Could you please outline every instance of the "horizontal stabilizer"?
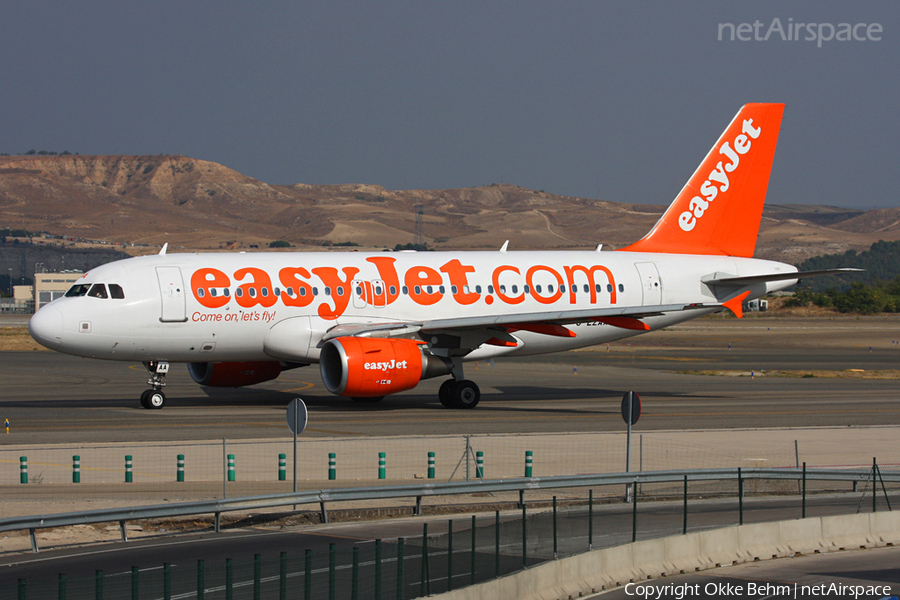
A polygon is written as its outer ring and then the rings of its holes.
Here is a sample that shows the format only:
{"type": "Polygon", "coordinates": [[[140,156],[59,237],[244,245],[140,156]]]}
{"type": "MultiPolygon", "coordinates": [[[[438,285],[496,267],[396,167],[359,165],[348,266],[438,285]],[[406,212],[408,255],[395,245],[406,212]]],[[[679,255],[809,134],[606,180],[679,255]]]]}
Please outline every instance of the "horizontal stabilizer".
{"type": "Polygon", "coordinates": [[[745,276],[719,276],[708,279],[703,278],[703,283],[711,285],[725,285],[738,287],[763,282],[781,281],[797,279],[799,280],[817,276],[843,274],[857,272],[864,272],[864,269],[848,268],[838,268],[836,269],[774,273],[761,275],[745,276]]]}

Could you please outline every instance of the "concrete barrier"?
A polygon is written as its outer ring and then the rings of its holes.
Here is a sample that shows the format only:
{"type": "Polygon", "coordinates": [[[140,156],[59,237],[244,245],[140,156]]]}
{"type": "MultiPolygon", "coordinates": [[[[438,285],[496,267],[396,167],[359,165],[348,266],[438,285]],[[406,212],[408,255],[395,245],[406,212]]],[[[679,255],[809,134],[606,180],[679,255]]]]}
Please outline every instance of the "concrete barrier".
{"type": "Polygon", "coordinates": [[[786,556],[883,546],[900,543],[900,511],[807,519],[737,526],[639,542],[588,552],[564,559],[546,562],[511,575],[432,597],[441,600],[565,600],[639,581],[733,564],[786,556]]]}

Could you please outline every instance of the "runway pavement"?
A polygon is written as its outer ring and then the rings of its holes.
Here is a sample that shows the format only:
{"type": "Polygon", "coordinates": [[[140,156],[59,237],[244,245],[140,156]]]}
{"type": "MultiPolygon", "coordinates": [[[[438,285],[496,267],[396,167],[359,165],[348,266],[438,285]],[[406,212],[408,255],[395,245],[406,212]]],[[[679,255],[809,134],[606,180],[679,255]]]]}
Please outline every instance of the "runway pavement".
{"type": "Polygon", "coordinates": [[[624,391],[637,390],[644,403],[638,428],[643,431],[786,427],[837,427],[900,424],[897,378],[861,378],[879,371],[896,377],[900,355],[900,317],[821,319],[706,319],[591,350],[469,364],[465,375],[480,385],[483,399],[475,410],[448,410],[439,404],[436,391],[443,379],[427,380],[412,390],[389,397],[379,404],[361,404],[326,393],[315,366],[285,372],[277,380],[242,389],[201,388],[192,382],[183,365],[174,365],[167,381],[168,404],[161,412],[141,409],[137,399],[146,386],[147,373],[140,364],[81,359],[52,352],[8,352],[0,354],[0,417],[11,420],[10,434],[1,436],[0,445],[13,444],[263,438],[286,437],[284,408],[293,397],[303,397],[311,411],[306,437],[504,433],[618,431],[623,427],[619,408],[624,391]],[[843,378],[825,377],[823,371],[842,371],[843,378]]]}

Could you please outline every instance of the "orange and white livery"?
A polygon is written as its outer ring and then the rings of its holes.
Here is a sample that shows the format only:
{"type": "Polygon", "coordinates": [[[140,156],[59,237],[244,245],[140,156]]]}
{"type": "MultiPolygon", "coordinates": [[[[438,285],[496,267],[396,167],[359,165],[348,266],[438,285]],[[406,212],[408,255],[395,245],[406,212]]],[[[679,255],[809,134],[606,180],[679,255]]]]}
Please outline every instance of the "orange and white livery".
{"type": "Polygon", "coordinates": [[[462,252],[165,254],[133,258],[104,265],[87,273],[66,295],[37,311],[30,323],[31,336],[49,348],[84,357],[143,362],[150,372],[149,388],[140,399],[145,408],[161,408],[166,401],[162,389],[170,363],[184,362],[196,383],[208,386],[243,386],[274,379],[284,370],[318,363],[325,388],[336,394],[369,402],[414,387],[423,379],[448,375],[438,397],[446,407],[473,408],[480,400],[478,385],[463,376],[465,362],[498,357],[556,352],[618,340],[728,308],[740,318],[742,302],[795,284],[804,275],[791,265],[752,258],[783,112],[783,104],[748,104],[742,108],[656,225],[645,237],[620,251],[494,252],[462,252]]]}

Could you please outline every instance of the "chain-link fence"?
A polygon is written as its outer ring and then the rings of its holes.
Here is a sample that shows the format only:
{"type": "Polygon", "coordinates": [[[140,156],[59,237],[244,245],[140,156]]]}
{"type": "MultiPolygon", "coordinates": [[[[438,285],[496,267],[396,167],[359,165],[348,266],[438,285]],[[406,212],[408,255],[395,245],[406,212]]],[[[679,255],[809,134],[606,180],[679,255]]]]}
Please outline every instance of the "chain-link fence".
{"type": "MultiPolygon", "coordinates": [[[[0,504],[0,518],[30,514],[28,501],[59,500],[77,496],[90,498],[94,508],[154,503],[161,501],[187,501],[270,494],[331,487],[390,484],[416,480],[452,481],[624,471],[625,461],[625,436],[621,434],[565,434],[441,436],[411,436],[372,438],[299,438],[295,451],[292,439],[133,444],[129,443],[0,447],[0,490],[8,501],[0,504]]],[[[797,467],[795,446],[787,445],[760,452],[673,441],[663,435],[634,436],[632,471],[694,468],[797,467]]]]}

